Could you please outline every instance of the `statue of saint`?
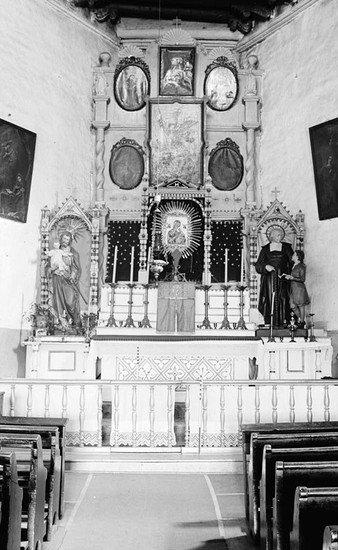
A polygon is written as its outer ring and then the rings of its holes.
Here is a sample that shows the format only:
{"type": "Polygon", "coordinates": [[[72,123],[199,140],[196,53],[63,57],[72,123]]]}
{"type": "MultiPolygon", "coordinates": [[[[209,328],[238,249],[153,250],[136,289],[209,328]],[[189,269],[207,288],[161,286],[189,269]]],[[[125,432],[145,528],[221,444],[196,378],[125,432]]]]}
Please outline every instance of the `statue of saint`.
{"type": "Polygon", "coordinates": [[[273,326],[278,327],[287,326],[290,319],[290,281],[284,275],[291,274],[293,250],[290,244],[282,241],[284,234],[282,227],[275,226],[271,230],[268,237],[270,242],[261,249],[257,262],[255,265],[256,271],[261,275],[261,279],[258,310],[263,315],[265,324],[269,325],[273,317],[273,326]]]}
{"type": "Polygon", "coordinates": [[[78,285],[81,274],[81,270],[79,253],[71,246],[72,242],[72,236],[70,232],[66,231],[60,235],[60,241],[54,242],[54,249],[48,252],[49,260],[49,266],[48,271],[51,277],[52,295],[52,304],[53,312],[59,324],[64,328],[68,328],[69,324],[73,327],[76,332],[81,332],[81,325],[80,306],[79,299],[80,293],[78,285]]]}

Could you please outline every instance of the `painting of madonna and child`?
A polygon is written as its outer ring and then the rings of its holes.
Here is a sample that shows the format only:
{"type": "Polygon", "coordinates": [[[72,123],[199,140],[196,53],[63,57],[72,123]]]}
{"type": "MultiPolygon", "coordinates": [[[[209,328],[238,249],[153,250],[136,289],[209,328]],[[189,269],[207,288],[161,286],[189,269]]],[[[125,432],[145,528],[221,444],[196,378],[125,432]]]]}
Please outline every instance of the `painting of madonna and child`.
{"type": "Polygon", "coordinates": [[[194,48],[182,48],[167,47],[161,48],[160,59],[160,96],[192,96],[194,93],[194,72],[195,52],[194,48]]]}

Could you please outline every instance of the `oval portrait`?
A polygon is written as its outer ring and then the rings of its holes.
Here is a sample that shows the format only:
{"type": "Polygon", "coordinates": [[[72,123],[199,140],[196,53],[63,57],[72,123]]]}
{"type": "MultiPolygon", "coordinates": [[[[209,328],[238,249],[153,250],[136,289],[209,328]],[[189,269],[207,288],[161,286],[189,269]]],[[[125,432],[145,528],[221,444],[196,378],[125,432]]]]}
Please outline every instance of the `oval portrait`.
{"type": "Polygon", "coordinates": [[[229,191],[235,189],[240,184],[243,177],[244,168],[243,163],[243,158],[239,151],[238,145],[228,139],[224,145],[219,145],[211,152],[209,162],[208,171],[214,185],[218,190],[229,191]]]}
{"type": "Polygon", "coordinates": [[[236,99],[238,90],[238,81],[235,72],[228,67],[223,66],[219,66],[210,70],[205,78],[204,87],[204,93],[208,99],[207,105],[211,108],[218,111],[224,111],[230,108],[236,99]]]}
{"type": "Polygon", "coordinates": [[[136,111],[142,109],[146,103],[145,99],[149,92],[149,80],[146,73],[139,65],[130,64],[117,70],[115,74],[114,91],[116,100],[120,107],[128,111],[136,111]]]}
{"type": "Polygon", "coordinates": [[[133,189],[139,185],[142,179],[144,172],[144,161],[142,153],[135,147],[131,145],[122,145],[113,147],[111,154],[109,169],[111,178],[112,180],[119,188],[127,190],[133,189]]]}

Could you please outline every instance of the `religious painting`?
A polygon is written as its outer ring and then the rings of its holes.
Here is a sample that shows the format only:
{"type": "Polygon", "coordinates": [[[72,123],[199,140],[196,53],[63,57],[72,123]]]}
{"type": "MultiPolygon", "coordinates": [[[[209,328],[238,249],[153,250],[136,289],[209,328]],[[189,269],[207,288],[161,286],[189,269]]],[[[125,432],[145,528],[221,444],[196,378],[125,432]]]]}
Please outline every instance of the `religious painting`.
{"type": "Polygon", "coordinates": [[[159,95],[164,96],[194,96],[194,82],[195,60],[195,48],[189,47],[162,47],[160,50],[160,72],[159,95]]]}
{"type": "Polygon", "coordinates": [[[202,150],[204,145],[203,134],[203,102],[199,100],[187,100],[182,99],[173,101],[150,100],[150,126],[149,131],[151,156],[150,163],[150,184],[156,186],[165,184],[171,181],[175,180],[200,187],[202,180],[203,157],[202,150]]]}
{"type": "Polygon", "coordinates": [[[208,170],[210,176],[213,184],[217,189],[224,191],[229,191],[238,187],[242,180],[244,171],[243,158],[240,152],[239,146],[229,138],[228,138],[217,143],[216,147],[211,151],[210,156],[208,170]]]}
{"type": "Polygon", "coordinates": [[[315,182],[317,199],[317,203],[319,219],[323,220],[338,217],[338,118],[309,128],[315,182]]]}
{"type": "Polygon", "coordinates": [[[29,202],[35,147],[36,139],[36,134],[30,131],[8,122],[0,119],[0,215],[1,217],[21,222],[26,222],[29,202]]]}
{"type": "Polygon", "coordinates": [[[136,141],[129,139],[123,138],[119,142],[114,145],[111,151],[111,155],[109,167],[110,175],[112,180],[119,188],[127,190],[133,189],[139,185],[142,179],[144,172],[144,153],[142,148],[136,141]]]}
{"type": "Polygon", "coordinates": [[[146,103],[146,98],[150,92],[150,73],[148,65],[141,58],[129,57],[121,60],[116,68],[114,76],[114,93],[116,101],[121,108],[127,111],[137,111],[143,108],[146,103]]]}
{"type": "Polygon", "coordinates": [[[236,66],[225,57],[222,56],[217,58],[214,62],[207,67],[204,85],[204,94],[207,98],[207,105],[212,109],[218,111],[226,111],[231,107],[237,98],[238,90],[238,79],[236,66]]]}

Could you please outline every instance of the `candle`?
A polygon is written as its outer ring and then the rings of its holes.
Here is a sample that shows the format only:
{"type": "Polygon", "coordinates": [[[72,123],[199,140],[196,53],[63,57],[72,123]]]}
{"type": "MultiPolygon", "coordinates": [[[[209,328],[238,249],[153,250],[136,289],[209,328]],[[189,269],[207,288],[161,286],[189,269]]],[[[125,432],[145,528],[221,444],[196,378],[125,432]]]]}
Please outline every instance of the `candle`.
{"type": "Polygon", "coordinates": [[[271,314],[273,317],[274,309],[275,293],[273,290],[272,294],[271,307],[271,314]]]}
{"type": "Polygon", "coordinates": [[[226,285],[228,281],[228,250],[226,247],[225,251],[224,264],[224,272],[225,270],[224,279],[226,285]]]}
{"type": "Polygon", "coordinates": [[[131,253],[130,270],[130,284],[134,283],[133,282],[134,263],[134,246],[132,246],[131,249],[131,253]]]}
{"type": "Polygon", "coordinates": [[[240,277],[240,281],[242,287],[244,283],[244,251],[245,250],[241,249],[241,262],[240,277]]]}
{"type": "Polygon", "coordinates": [[[116,281],[116,276],[117,262],[118,248],[119,247],[115,246],[114,251],[113,269],[112,280],[113,285],[116,281]]]}
{"type": "Polygon", "coordinates": [[[150,246],[148,250],[147,268],[147,282],[149,282],[149,277],[150,265],[152,249],[150,246]]]}

